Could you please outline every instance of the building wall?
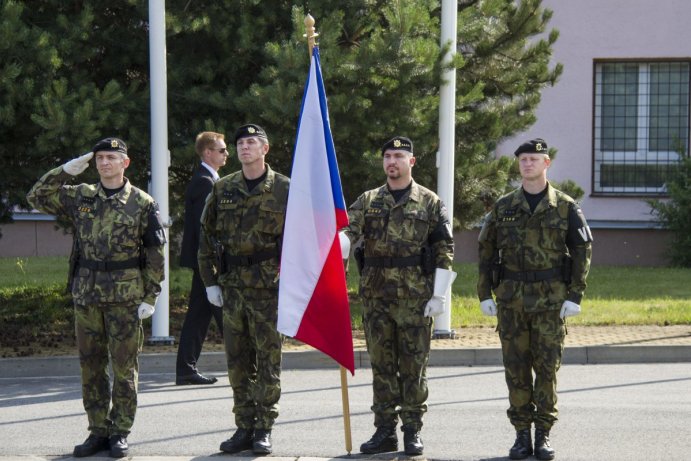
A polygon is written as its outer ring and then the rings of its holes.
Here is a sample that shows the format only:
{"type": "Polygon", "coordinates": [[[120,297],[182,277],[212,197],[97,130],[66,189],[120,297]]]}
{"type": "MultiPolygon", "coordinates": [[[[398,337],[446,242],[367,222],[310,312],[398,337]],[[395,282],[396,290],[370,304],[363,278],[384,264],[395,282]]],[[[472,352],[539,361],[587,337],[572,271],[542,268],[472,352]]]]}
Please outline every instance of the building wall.
{"type": "MultiPolygon", "coordinates": [[[[592,264],[607,266],[666,266],[668,262],[664,255],[671,241],[672,233],[666,230],[654,229],[592,229],[594,239],[592,264]]],[[[479,229],[467,231],[457,232],[454,237],[455,243],[455,262],[478,263],[478,240],[479,229]]]]}
{"type": "Polygon", "coordinates": [[[55,221],[42,220],[38,221],[24,220],[18,220],[13,223],[1,226],[2,236],[0,240],[0,257],[52,256],[69,255],[72,243],[72,237],[56,227],[55,221]]]}
{"type": "MultiPolygon", "coordinates": [[[[653,229],[624,230],[604,229],[592,229],[595,240],[593,247],[593,264],[612,265],[664,266],[667,262],[663,255],[672,236],[668,231],[653,229]]],[[[70,254],[72,237],[56,227],[54,221],[16,221],[15,223],[1,226],[3,236],[0,240],[0,257],[55,256],[65,256],[70,254]]],[[[478,246],[477,241],[479,230],[455,232],[455,262],[477,263],[478,246]]],[[[171,255],[178,255],[177,250],[171,250],[171,255]]]]}
{"type": "Polygon", "coordinates": [[[558,148],[557,157],[550,168],[547,176],[558,181],[572,179],[586,191],[581,204],[590,224],[600,221],[637,221],[648,222],[653,219],[648,206],[641,197],[592,197],[592,169],[594,59],[690,58],[691,28],[687,25],[691,14],[691,3],[687,0],[543,0],[543,6],[555,12],[547,27],[559,30],[560,34],[554,48],[552,63],[563,63],[564,71],[555,87],[544,89],[537,113],[537,122],[529,130],[503,142],[496,151],[500,155],[511,155],[520,142],[537,137],[543,137],[550,147],[558,148]]]}

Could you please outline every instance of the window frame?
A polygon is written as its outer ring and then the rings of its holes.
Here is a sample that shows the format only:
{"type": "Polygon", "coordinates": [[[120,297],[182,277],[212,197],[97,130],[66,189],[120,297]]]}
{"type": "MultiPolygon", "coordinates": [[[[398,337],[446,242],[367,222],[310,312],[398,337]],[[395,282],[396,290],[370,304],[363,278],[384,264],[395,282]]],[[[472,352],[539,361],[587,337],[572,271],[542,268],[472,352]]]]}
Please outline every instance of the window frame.
{"type": "Polygon", "coordinates": [[[631,164],[644,166],[652,164],[649,161],[652,155],[655,161],[654,166],[670,165],[681,158],[676,150],[665,150],[651,151],[649,135],[651,127],[649,89],[651,78],[651,64],[672,64],[681,63],[687,65],[688,83],[686,94],[686,138],[683,147],[686,156],[688,157],[691,140],[691,60],[675,58],[641,59],[593,59],[592,120],[592,141],[591,196],[622,197],[658,197],[668,195],[665,185],[657,188],[650,186],[610,186],[604,187],[600,185],[603,165],[613,166],[631,164]],[[636,137],[634,150],[616,149],[606,150],[601,147],[604,127],[602,111],[603,81],[603,66],[607,64],[637,65],[636,137]]]}

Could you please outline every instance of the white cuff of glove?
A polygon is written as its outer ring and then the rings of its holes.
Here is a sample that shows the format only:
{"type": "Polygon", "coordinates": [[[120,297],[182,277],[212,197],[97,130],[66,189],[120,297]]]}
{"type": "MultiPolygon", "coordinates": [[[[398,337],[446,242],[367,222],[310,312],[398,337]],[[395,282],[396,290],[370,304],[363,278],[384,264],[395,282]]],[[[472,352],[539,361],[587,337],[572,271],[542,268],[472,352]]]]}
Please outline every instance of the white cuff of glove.
{"type": "Polygon", "coordinates": [[[486,316],[497,316],[497,307],[495,301],[491,298],[484,300],[480,302],[480,306],[482,313],[486,316]]]}
{"type": "Polygon", "coordinates": [[[221,287],[217,285],[206,287],[207,297],[210,303],[218,307],[223,307],[223,299],[221,287]]]}
{"type": "Polygon", "coordinates": [[[139,307],[138,309],[138,313],[139,319],[144,319],[148,318],[152,316],[155,310],[155,307],[145,302],[142,302],[139,307]]]}
{"type": "Polygon", "coordinates": [[[580,314],[581,310],[581,306],[571,301],[565,300],[561,308],[560,315],[562,319],[580,314]]]}
{"type": "Polygon", "coordinates": [[[350,240],[343,230],[338,233],[342,256],[343,259],[348,259],[350,254],[351,244],[350,240]]]}
{"type": "Polygon", "coordinates": [[[79,157],[69,161],[63,165],[63,171],[70,175],[75,176],[81,173],[88,168],[88,163],[94,155],[93,152],[89,152],[79,157]]]}
{"type": "Polygon", "coordinates": [[[434,295],[427,303],[424,312],[424,316],[429,317],[436,317],[441,314],[445,312],[445,303],[446,299],[445,296],[438,296],[434,295]]]}

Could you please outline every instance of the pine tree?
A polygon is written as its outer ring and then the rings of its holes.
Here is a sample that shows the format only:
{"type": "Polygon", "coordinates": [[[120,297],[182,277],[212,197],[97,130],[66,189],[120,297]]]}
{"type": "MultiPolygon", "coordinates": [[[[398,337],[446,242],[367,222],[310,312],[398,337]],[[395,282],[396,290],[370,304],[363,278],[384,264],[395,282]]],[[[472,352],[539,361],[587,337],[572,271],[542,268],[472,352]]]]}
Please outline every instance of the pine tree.
{"type": "MultiPolygon", "coordinates": [[[[418,160],[413,174],[418,182],[435,190],[439,87],[444,49],[439,44],[441,7],[439,0],[342,0],[262,2],[258,0],[206,1],[172,0],[166,1],[169,148],[171,152],[170,185],[171,216],[182,216],[182,193],[196,160],[193,147],[195,134],[206,129],[225,133],[230,145],[235,128],[250,121],[265,126],[272,145],[267,161],[277,170],[289,175],[300,103],[309,65],[303,20],[309,10],[316,20],[333,134],[348,204],[363,191],[384,182],[379,148],[391,135],[404,134],[413,139],[418,160]]],[[[148,13],[146,2],[131,0],[94,1],[45,0],[30,3],[5,0],[0,25],[0,219],[8,217],[13,206],[26,204],[24,195],[41,173],[88,150],[101,137],[116,135],[127,141],[133,161],[127,173],[134,184],[146,188],[150,157],[148,13]]],[[[496,145],[503,139],[533,124],[541,88],[554,84],[562,69],[559,65],[550,68],[551,47],[558,35],[554,30],[546,32],[551,13],[541,7],[541,0],[459,0],[456,118],[455,219],[464,228],[476,222],[490,203],[507,190],[516,173],[512,158],[495,158],[496,145]]],[[[240,168],[233,154],[222,175],[240,168]]]]}

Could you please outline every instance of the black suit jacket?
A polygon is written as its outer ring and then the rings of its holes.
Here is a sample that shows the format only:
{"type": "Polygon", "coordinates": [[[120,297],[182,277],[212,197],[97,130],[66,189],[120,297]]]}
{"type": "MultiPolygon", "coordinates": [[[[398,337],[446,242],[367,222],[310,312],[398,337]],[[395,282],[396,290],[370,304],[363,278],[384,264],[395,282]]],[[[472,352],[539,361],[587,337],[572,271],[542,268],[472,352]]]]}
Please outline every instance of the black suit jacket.
{"type": "Polygon", "coordinates": [[[198,266],[197,259],[201,223],[200,222],[206,199],[212,189],[214,181],[211,172],[205,167],[200,164],[187,186],[185,194],[185,203],[183,236],[181,248],[180,263],[181,266],[191,268],[196,270],[198,266]]]}

